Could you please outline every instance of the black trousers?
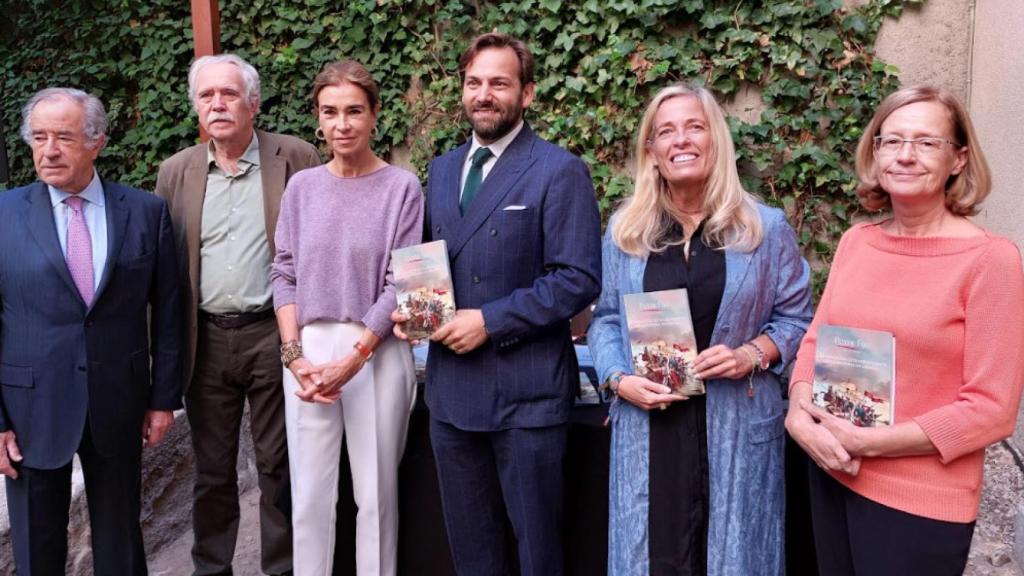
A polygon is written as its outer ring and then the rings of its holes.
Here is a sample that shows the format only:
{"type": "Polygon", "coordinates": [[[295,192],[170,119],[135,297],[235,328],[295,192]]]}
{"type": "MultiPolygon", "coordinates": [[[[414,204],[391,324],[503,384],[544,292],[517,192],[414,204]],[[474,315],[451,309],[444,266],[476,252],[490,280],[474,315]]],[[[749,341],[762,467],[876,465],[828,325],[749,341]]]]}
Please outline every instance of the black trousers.
{"type": "Polygon", "coordinates": [[[702,576],[707,574],[707,551],[710,501],[706,409],[706,396],[695,396],[686,401],[671,404],[668,409],[652,411],[649,416],[649,551],[651,576],[702,576]]]}
{"type": "MultiPolygon", "coordinates": [[[[141,431],[137,448],[111,457],[100,455],[94,447],[88,420],[78,452],[84,476],[90,521],[95,576],[145,576],[147,572],[140,522],[141,431]]],[[[36,576],[63,576],[65,571],[71,488],[72,462],[57,469],[47,470],[19,466],[17,479],[6,478],[6,490],[17,574],[36,576]]]]}
{"type": "Polygon", "coordinates": [[[292,570],[290,489],[278,331],[275,319],[270,318],[236,329],[222,329],[207,320],[199,325],[195,374],[185,397],[187,414],[191,429],[196,469],[193,517],[194,543],[192,553],[195,575],[231,574],[239,521],[237,466],[240,431],[246,400],[249,405],[260,498],[261,569],[268,574],[283,574],[292,570]]]}
{"type": "Polygon", "coordinates": [[[902,576],[916,574],[932,576],[960,576],[965,569],[975,524],[948,522],[926,518],[890,508],[854,493],[820,469],[813,462],[809,465],[811,505],[819,569],[822,576],[902,576]]]}

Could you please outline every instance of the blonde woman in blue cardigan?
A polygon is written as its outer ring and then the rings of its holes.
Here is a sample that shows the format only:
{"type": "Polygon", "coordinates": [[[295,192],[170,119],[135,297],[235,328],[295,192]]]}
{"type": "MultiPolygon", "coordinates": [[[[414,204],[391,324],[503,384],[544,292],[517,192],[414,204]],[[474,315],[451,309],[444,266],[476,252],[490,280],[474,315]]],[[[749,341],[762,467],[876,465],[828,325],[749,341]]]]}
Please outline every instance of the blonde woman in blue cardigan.
{"type": "Polygon", "coordinates": [[[612,430],[609,547],[609,575],[778,575],[784,573],[784,402],[780,378],[792,360],[812,316],[808,266],[800,255],[794,233],[781,211],[764,206],[742,188],[736,169],[734,148],[723,113],[712,95],[703,88],[674,85],[660,91],[648,105],[640,128],[636,150],[637,172],[634,193],[613,216],[603,243],[603,285],[588,338],[599,375],[619,395],[611,410],[612,430]],[[707,394],[682,400],[665,387],[633,374],[622,295],[686,287],[699,353],[693,367],[706,384],[707,394]]]}

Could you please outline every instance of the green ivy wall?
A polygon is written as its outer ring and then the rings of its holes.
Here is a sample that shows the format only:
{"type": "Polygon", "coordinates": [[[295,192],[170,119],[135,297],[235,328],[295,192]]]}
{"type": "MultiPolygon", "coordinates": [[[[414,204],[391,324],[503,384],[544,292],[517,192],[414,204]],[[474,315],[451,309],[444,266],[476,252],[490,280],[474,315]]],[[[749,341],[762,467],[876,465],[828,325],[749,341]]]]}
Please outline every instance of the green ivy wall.
{"type": "MultiPolygon", "coordinates": [[[[849,8],[840,0],[725,2],[705,0],[521,0],[510,2],[419,0],[292,0],[221,0],[222,49],[243,55],[259,69],[264,87],[260,126],[313,140],[314,121],[308,96],[314,74],[327,62],[347,56],[366,63],[382,86],[383,107],[376,147],[386,158],[399,157],[423,173],[429,159],[466,139],[466,125],[460,113],[457,59],[471,36],[494,28],[526,39],[537,57],[537,96],[528,117],[539,133],[582,156],[589,163],[604,215],[630,190],[628,168],[631,145],[646,99],[659,88],[680,78],[705,83],[729,103],[741,92],[756,97],[749,123],[733,118],[732,125],[746,185],[768,202],[785,208],[821,278],[838,237],[858,215],[851,164],[856,142],[879,100],[898,86],[893,68],[873,56],[873,42],[885,16],[898,17],[904,7],[924,0],[874,0],[849,8]]],[[[189,3],[182,0],[113,0],[18,1],[0,12],[0,86],[14,186],[34,179],[29,151],[16,135],[21,106],[34,91],[49,85],[76,85],[101,97],[112,118],[110,141],[98,164],[104,176],[151,189],[159,162],[196,139],[197,124],[186,97],[186,75],[193,51],[189,3]]]]}

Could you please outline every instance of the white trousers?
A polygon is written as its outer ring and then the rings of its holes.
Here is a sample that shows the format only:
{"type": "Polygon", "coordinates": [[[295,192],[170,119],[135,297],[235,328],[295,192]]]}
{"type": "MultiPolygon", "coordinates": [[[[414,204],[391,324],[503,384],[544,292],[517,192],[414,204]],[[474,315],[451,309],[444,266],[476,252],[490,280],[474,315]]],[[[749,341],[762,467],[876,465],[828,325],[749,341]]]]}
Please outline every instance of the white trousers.
{"type": "MultiPolygon", "coordinates": [[[[398,469],[405,443],[409,417],[415,400],[415,378],[411,351],[407,343],[389,337],[378,346],[374,356],[342,389],[340,401],[329,405],[304,402],[294,395],[299,386],[289,370],[284,370],[286,423],[291,479],[294,574],[298,576],[331,576],[334,552],[336,509],[340,450],[344,433],[349,435],[347,444],[352,473],[354,500],[358,507],[356,527],[356,563],[359,576],[395,576],[396,570],[398,523],[398,469]]],[[[365,328],[359,323],[316,322],[300,330],[304,356],[315,365],[340,358],[349,353],[365,328]]]]}

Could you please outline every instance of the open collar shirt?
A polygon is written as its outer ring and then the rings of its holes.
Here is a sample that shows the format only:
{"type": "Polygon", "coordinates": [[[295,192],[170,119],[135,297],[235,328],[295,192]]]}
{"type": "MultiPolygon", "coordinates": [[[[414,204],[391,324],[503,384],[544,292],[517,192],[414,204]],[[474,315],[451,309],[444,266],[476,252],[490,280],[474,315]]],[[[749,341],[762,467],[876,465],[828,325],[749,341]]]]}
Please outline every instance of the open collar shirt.
{"type": "Polygon", "coordinates": [[[199,309],[211,314],[225,314],[255,312],[270,308],[272,300],[272,289],[269,279],[272,262],[265,221],[258,138],[254,132],[250,144],[238,161],[238,173],[230,174],[217,165],[212,140],[208,149],[209,168],[203,205],[201,235],[199,289],[199,309]]]}

